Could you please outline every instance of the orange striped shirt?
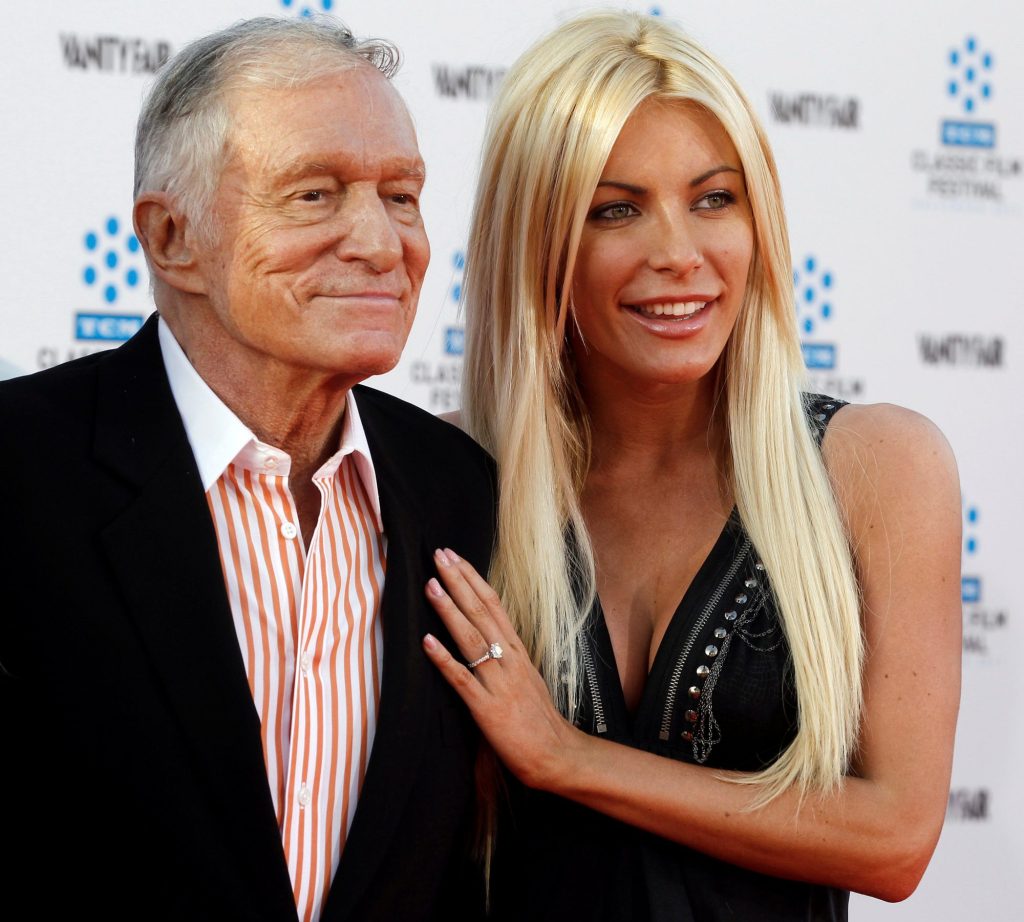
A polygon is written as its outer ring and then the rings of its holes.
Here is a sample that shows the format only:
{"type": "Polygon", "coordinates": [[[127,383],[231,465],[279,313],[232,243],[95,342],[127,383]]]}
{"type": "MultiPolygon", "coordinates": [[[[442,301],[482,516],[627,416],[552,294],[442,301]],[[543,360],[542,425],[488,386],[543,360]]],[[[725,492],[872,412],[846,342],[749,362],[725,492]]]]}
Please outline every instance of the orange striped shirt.
{"type": "Polygon", "coordinates": [[[287,483],[291,460],[283,451],[259,442],[200,379],[162,321],[161,344],[173,391],[200,469],[218,539],[227,591],[249,684],[260,720],[267,775],[277,815],[299,915],[306,922],[318,919],[353,819],[373,739],[379,698],[383,648],[379,611],[385,564],[385,546],[372,463],[354,399],[349,394],[340,448],[312,477],[321,495],[320,514],[308,549],[304,547],[296,507],[287,483]],[[209,435],[212,443],[203,448],[202,436],[209,435]],[[234,446],[238,449],[225,463],[224,458],[234,446]]]}

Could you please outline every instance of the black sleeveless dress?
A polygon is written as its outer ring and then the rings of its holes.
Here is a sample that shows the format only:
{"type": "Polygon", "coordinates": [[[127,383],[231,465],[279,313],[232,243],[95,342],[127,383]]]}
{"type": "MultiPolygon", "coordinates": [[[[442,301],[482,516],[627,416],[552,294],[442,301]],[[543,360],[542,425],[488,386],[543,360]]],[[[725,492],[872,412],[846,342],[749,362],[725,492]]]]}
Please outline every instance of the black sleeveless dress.
{"type": "MultiPolygon", "coordinates": [[[[592,734],[677,760],[722,769],[754,772],[771,764],[795,736],[798,712],[787,644],[781,630],[764,568],[734,512],[675,612],[656,655],[639,705],[632,715],[626,707],[603,614],[596,605],[581,643],[587,688],[578,724],[592,734]]],[[[720,861],[553,795],[527,790],[510,780],[507,802],[500,818],[492,875],[491,916],[501,920],[620,922],[846,922],[848,892],[764,875],[720,861]]],[[[842,401],[810,394],[805,399],[809,420],[819,441],[842,401]]]]}

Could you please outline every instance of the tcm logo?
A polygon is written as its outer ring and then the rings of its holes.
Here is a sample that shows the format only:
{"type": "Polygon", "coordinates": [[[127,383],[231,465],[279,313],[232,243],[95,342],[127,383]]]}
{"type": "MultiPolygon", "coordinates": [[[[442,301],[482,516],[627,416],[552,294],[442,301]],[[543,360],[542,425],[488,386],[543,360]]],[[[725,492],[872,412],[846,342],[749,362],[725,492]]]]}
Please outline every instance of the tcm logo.
{"type": "Polygon", "coordinates": [[[444,346],[445,355],[460,356],[464,355],[465,341],[465,332],[462,327],[454,326],[450,326],[445,329],[444,346]]]}
{"type": "MultiPolygon", "coordinates": [[[[951,72],[947,85],[947,93],[964,116],[972,116],[992,98],[993,90],[991,75],[994,65],[993,54],[987,50],[982,50],[975,37],[969,35],[960,46],[949,50],[948,61],[951,72]]],[[[961,118],[944,120],[941,124],[941,144],[948,146],[992,149],[996,146],[996,128],[994,123],[971,120],[961,118]]]]}
{"type": "MultiPolygon", "coordinates": [[[[118,217],[111,216],[106,219],[100,227],[87,230],[83,238],[86,262],[82,272],[82,280],[87,289],[95,291],[106,305],[113,307],[128,293],[138,288],[141,280],[141,257],[139,241],[129,227],[124,229],[118,217]]],[[[138,330],[144,319],[141,315],[129,315],[83,311],[75,314],[75,339],[82,341],[125,341],[138,330]]]]}
{"type": "Polygon", "coordinates": [[[128,340],[141,328],[144,318],[140,315],[93,314],[80,312],[75,315],[75,338],[82,341],[111,341],[122,342],[128,340]]]}
{"type": "MultiPolygon", "coordinates": [[[[964,502],[963,507],[963,551],[965,568],[978,551],[979,544],[978,537],[978,526],[980,515],[978,506],[964,502]]],[[[962,603],[980,603],[982,599],[982,587],[980,577],[964,575],[961,580],[962,594],[962,603]]]]}
{"type": "Polygon", "coordinates": [[[334,6],[334,0],[320,0],[316,3],[306,3],[299,0],[280,0],[281,6],[288,10],[296,13],[296,15],[306,18],[311,18],[319,14],[331,12],[334,6]]]}
{"type": "Polygon", "coordinates": [[[830,370],[836,367],[836,345],[830,342],[819,342],[809,339],[833,316],[832,292],[834,285],[834,277],[832,271],[821,269],[815,256],[809,255],[794,268],[793,275],[797,316],[802,342],[802,348],[805,364],[809,369],[830,370]]]}

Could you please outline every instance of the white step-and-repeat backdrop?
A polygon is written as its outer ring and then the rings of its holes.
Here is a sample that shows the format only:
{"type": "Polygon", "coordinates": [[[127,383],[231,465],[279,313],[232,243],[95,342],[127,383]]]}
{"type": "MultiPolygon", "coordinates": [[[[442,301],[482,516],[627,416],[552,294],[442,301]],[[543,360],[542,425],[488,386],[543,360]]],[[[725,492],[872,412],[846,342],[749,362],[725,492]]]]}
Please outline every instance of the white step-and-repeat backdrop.
{"type": "MultiPolygon", "coordinates": [[[[961,470],[964,520],[963,574],[964,682],[952,787],[941,844],[917,894],[898,906],[855,897],[855,920],[1015,920],[1024,916],[1024,645],[1022,604],[1014,589],[1021,545],[1012,523],[1024,521],[1024,478],[1020,477],[1024,388],[1015,352],[1024,326],[1024,6],[1002,0],[863,0],[859,3],[797,0],[661,0],[630,6],[680,23],[717,53],[738,76],[768,127],[781,166],[791,228],[798,310],[813,387],[854,401],[890,401],[923,411],[942,427],[956,450],[961,470]]],[[[434,254],[405,360],[376,384],[436,412],[457,407],[462,344],[458,302],[474,177],[487,104],[509,63],[537,36],[586,5],[567,0],[206,0],[34,0],[5,7],[6,49],[2,57],[0,192],[6,218],[0,224],[0,378],[35,370],[124,341],[151,310],[143,257],[131,230],[132,138],[139,103],[158,65],[189,39],[239,19],[260,15],[298,16],[330,11],[359,34],[389,37],[401,47],[406,62],[396,82],[414,113],[429,174],[424,208],[434,254]]]]}

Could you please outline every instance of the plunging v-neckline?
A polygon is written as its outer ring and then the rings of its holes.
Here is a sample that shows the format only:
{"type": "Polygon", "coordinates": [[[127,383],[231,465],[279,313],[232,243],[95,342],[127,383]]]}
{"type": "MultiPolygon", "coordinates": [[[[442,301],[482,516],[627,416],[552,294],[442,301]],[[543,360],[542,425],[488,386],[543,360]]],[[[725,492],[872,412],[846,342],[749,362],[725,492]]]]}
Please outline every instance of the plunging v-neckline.
{"type": "Polygon", "coordinates": [[[627,706],[622,680],[600,598],[595,599],[591,629],[597,653],[610,677],[614,676],[614,682],[610,682],[615,709],[623,725],[633,733],[643,718],[660,710],[660,696],[656,690],[661,683],[661,677],[672,665],[674,641],[679,632],[685,628],[685,613],[700,607],[690,604],[694,598],[703,594],[707,583],[714,576],[725,547],[735,541],[738,522],[738,510],[734,506],[720,533],[683,593],[670,618],[659,642],[635,709],[631,709],[627,706]]]}

